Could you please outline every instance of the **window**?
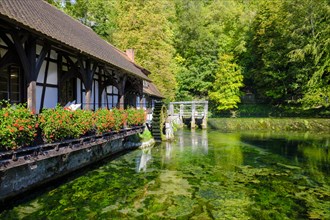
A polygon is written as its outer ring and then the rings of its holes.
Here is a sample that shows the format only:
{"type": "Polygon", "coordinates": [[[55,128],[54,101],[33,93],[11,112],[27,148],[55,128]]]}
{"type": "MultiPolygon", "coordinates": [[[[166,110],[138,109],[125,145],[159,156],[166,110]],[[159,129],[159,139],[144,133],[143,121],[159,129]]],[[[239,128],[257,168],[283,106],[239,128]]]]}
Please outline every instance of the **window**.
{"type": "Polygon", "coordinates": [[[61,105],[65,105],[69,102],[76,100],[76,93],[75,95],[76,87],[76,80],[75,78],[71,78],[61,83],[60,90],[60,101],[61,105]]]}
{"type": "Polygon", "coordinates": [[[0,72],[0,100],[10,100],[10,103],[18,103],[22,102],[22,88],[21,90],[22,85],[21,81],[22,81],[20,73],[20,69],[18,66],[12,65],[7,68],[2,69],[0,72]]]}

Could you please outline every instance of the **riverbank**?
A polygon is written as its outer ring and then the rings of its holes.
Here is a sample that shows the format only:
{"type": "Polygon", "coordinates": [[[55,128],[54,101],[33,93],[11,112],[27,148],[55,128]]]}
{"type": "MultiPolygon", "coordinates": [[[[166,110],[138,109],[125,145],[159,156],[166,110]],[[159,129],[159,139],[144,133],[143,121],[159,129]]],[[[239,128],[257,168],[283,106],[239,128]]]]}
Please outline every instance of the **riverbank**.
{"type": "Polygon", "coordinates": [[[285,131],[303,131],[326,132],[330,132],[330,119],[313,119],[291,118],[209,118],[208,122],[208,126],[213,129],[231,131],[254,130],[262,130],[285,131]]]}

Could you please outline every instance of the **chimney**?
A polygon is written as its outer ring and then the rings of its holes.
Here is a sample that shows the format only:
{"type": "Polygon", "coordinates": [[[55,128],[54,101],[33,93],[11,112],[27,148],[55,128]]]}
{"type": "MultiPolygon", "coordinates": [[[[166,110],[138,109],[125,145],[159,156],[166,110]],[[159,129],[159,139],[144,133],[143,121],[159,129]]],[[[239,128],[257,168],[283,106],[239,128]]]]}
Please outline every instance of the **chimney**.
{"type": "Polygon", "coordinates": [[[131,61],[134,62],[134,49],[127,49],[126,52],[126,54],[131,61]]]}

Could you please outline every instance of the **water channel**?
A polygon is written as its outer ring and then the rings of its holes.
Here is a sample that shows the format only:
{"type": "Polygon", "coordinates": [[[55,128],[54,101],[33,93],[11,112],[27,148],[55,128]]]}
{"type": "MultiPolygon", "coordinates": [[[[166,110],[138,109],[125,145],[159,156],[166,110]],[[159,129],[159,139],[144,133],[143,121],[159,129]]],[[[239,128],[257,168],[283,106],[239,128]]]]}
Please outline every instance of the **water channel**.
{"type": "Polygon", "coordinates": [[[225,133],[211,130],[207,131],[178,130],[176,134],[176,139],[172,142],[163,143],[150,149],[136,150],[113,159],[104,161],[84,171],[75,177],[47,190],[40,195],[4,211],[0,215],[0,219],[330,219],[330,156],[329,151],[330,135],[318,135],[294,133],[225,133]]]}

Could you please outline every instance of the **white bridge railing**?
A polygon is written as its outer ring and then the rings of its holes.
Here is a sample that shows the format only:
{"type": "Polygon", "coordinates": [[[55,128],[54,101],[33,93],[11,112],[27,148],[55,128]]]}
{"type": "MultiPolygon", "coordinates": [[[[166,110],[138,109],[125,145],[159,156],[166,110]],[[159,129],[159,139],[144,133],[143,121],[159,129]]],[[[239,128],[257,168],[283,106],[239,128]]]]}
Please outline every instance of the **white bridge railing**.
{"type": "Polygon", "coordinates": [[[171,120],[178,120],[178,124],[179,123],[183,124],[185,119],[190,119],[191,117],[190,127],[195,129],[196,125],[196,120],[200,121],[201,119],[201,124],[199,124],[203,129],[208,127],[207,126],[208,102],[208,101],[184,101],[180,102],[171,102],[169,105],[168,115],[173,119],[171,120]]]}

